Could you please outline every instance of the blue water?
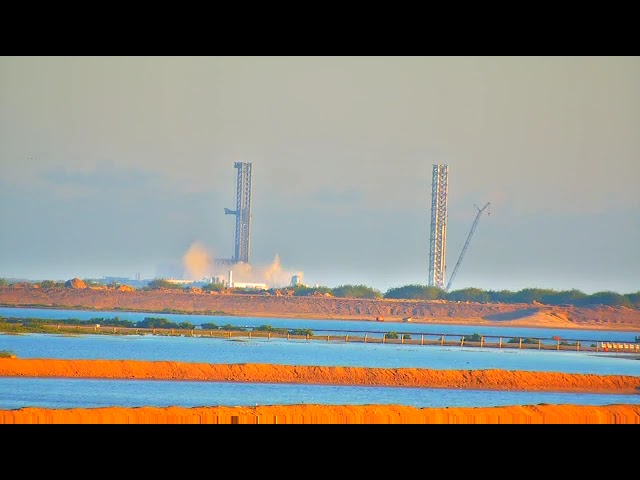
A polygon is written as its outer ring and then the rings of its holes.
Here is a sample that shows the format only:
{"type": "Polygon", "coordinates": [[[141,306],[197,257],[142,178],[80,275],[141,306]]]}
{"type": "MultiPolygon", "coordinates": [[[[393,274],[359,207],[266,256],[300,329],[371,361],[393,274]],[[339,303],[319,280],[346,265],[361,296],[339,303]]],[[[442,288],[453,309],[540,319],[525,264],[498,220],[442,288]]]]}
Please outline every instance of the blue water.
{"type": "Polygon", "coordinates": [[[336,335],[367,333],[381,335],[391,331],[412,334],[413,339],[421,335],[446,336],[450,340],[463,335],[481,334],[487,337],[511,337],[552,339],[556,335],[568,342],[578,341],[594,343],[598,341],[633,343],[640,332],[628,331],[601,331],[508,327],[481,327],[470,325],[430,325],[413,323],[329,320],[287,319],[268,317],[250,317],[149,313],[113,311],[62,310],[50,309],[0,307],[0,316],[5,317],[60,319],[90,320],[94,318],[110,318],[119,317],[120,320],[141,321],[146,317],[161,317],[173,322],[188,322],[194,325],[201,325],[205,323],[214,323],[220,326],[228,324],[239,327],[258,327],[264,325],[269,325],[275,328],[300,329],[310,329],[319,334],[336,335]]]}
{"type": "MultiPolygon", "coordinates": [[[[262,363],[296,365],[351,366],[397,368],[464,369],[498,369],[640,376],[640,363],[637,355],[593,352],[447,347],[428,345],[354,343],[256,338],[229,339],[217,338],[140,335],[56,335],[36,334],[16,335],[0,334],[0,350],[12,350],[19,358],[126,359],[215,363],[262,363]]],[[[398,404],[419,407],[525,405],[542,403],[557,404],[604,405],[619,403],[640,404],[640,395],[578,394],[535,392],[507,392],[441,389],[206,382],[62,379],[41,379],[0,377],[0,409],[12,409],[30,406],[46,408],[87,408],[105,406],[156,406],[261,405],[306,403],[351,405],[370,404],[398,404]]],[[[213,322],[219,325],[258,326],[268,324],[274,327],[332,330],[344,334],[345,329],[361,331],[461,334],[479,333],[484,335],[536,337],[551,337],[555,335],[586,341],[633,341],[638,332],[567,331],[567,336],[554,329],[523,329],[448,325],[386,324],[368,322],[294,319],[270,319],[250,317],[224,317],[163,314],[159,315],[172,321],[188,321],[194,324],[213,322]]],[[[1,308],[0,315],[45,318],[74,318],[115,317],[138,321],[150,314],[118,312],[97,312],[1,308]]]]}
{"type": "Polygon", "coordinates": [[[127,407],[153,406],[157,407],[176,406],[187,407],[313,404],[354,405],[381,404],[414,406],[418,408],[431,407],[449,407],[529,405],[541,403],[587,405],[640,404],[640,395],[569,394],[537,392],[503,392],[495,391],[389,387],[353,387],[321,385],[275,384],[252,384],[216,382],[194,382],[118,380],[0,378],[0,409],[15,409],[30,406],[45,408],[90,408],[116,406],[127,407]]]}
{"type": "Polygon", "coordinates": [[[640,375],[640,364],[636,355],[607,353],[464,347],[447,347],[428,345],[353,343],[259,338],[227,339],[222,338],[140,335],[65,335],[43,334],[12,335],[0,334],[0,350],[9,350],[21,358],[104,359],[128,359],[158,361],[175,361],[225,364],[234,363],[260,363],[294,365],[344,366],[395,368],[468,369],[495,369],[626,375],[640,375]]]}

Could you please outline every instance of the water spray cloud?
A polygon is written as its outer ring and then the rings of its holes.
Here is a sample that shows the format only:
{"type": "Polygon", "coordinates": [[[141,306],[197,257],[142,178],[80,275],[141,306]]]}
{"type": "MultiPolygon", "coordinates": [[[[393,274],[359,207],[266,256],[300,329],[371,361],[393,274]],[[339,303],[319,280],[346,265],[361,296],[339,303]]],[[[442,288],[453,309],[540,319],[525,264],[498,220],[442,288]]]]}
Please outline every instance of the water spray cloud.
{"type": "Polygon", "coordinates": [[[263,283],[275,288],[290,286],[292,276],[297,275],[302,277],[301,271],[283,269],[280,256],[276,253],[273,261],[267,265],[254,265],[241,263],[230,266],[215,265],[212,254],[199,242],[194,242],[183,256],[183,263],[185,270],[186,279],[198,281],[206,277],[219,277],[227,279],[229,270],[233,270],[233,278],[235,282],[250,283],[263,283]]]}

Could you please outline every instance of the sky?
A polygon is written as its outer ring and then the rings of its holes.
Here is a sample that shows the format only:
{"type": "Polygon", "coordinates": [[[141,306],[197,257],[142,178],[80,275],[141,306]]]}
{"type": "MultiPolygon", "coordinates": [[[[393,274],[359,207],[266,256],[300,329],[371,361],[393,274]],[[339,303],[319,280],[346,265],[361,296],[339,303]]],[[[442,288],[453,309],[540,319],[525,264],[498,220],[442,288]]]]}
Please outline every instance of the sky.
{"type": "Polygon", "coordinates": [[[296,273],[309,285],[363,284],[382,291],[410,284],[427,285],[432,165],[447,164],[449,172],[445,284],[457,261],[479,208],[491,204],[481,217],[450,289],[473,287],[490,290],[537,288],[628,293],[640,291],[640,57],[394,57],[390,56],[338,57],[178,57],[0,57],[0,277],[32,280],[119,277],[199,279],[203,276],[226,275],[212,260],[234,256],[235,217],[223,213],[236,205],[236,162],[252,163],[250,263],[233,278],[284,287],[296,273]]]}

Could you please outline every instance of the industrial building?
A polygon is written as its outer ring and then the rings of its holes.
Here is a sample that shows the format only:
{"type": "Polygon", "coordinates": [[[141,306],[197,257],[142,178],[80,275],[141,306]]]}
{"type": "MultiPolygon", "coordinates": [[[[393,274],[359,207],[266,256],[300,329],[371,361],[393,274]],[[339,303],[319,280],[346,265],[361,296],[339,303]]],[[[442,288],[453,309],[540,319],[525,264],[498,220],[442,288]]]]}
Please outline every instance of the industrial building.
{"type": "Polygon", "coordinates": [[[192,280],[181,279],[171,278],[166,278],[165,281],[173,284],[182,285],[190,285],[200,283],[207,283],[208,279],[204,279],[200,282],[192,280]]]}
{"type": "Polygon", "coordinates": [[[269,286],[268,285],[264,283],[248,282],[235,282],[231,288],[238,288],[256,290],[269,290],[269,286]]]}
{"type": "Polygon", "coordinates": [[[229,269],[228,275],[228,279],[226,283],[226,288],[240,288],[260,290],[268,290],[269,286],[265,283],[251,282],[237,282],[233,280],[233,271],[229,269]]]}

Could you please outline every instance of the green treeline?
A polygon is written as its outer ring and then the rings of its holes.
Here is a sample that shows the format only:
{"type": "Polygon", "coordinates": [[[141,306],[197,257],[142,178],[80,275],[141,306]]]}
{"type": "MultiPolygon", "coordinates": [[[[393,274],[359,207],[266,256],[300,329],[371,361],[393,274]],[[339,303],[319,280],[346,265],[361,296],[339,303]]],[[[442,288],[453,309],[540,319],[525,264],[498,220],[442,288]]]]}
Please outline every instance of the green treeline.
{"type": "Polygon", "coordinates": [[[640,308],[640,291],[634,293],[622,294],[610,291],[605,291],[588,294],[575,289],[558,291],[553,289],[527,288],[515,292],[507,290],[494,291],[475,288],[468,288],[447,292],[436,287],[417,285],[407,285],[407,286],[389,289],[383,296],[387,299],[410,299],[492,303],[531,303],[536,302],[548,305],[563,305],[586,306],[596,305],[621,306],[640,308]]]}
{"type": "Polygon", "coordinates": [[[329,294],[335,297],[350,298],[429,300],[439,300],[463,302],[498,303],[531,303],[536,302],[548,305],[561,305],[590,306],[594,305],[623,306],[635,308],[640,308],[640,291],[634,293],[622,294],[610,291],[605,291],[588,294],[575,289],[558,291],[552,289],[528,288],[517,291],[502,290],[498,291],[475,288],[467,288],[448,292],[437,287],[415,284],[391,288],[383,294],[380,291],[364,285],[344,285],[331,289],[324,287],[317,288],[305,287],[293,288],[295,296],[307,295],[329,294]]]}
{"type": "Polygon", "coordinates": [[[66,327],[81,326],[92,326],[97,325],[101,327],[159,329],[193,330],[197,328],[203,330],[240,331],[250,330],[278,334],[304,335],[313,336],[313,329],[290,329],[273,327],[267,324],[256,327],[246,327],[229,324],[221,325],[211,322],[197,326],[189,322],[173,322],[161,317],[146,317],[141,321],[136,322],[120,319],[119,316],[108,318],[99,317],[83,320],[71,318],[65,319],[55,319],[8,317],[0,316],[0,332],[11,333],[50,333],[55,332],[55,325],[61,325],[66,327]]]}
{"type": "Polygon", "coordinates": [[[146,287],[142,288],[145,290],[168,289],[179,290],[184,290],[184,286],[167,280],[161,279],[154,279],[149,282],[146,287]]]}
{"type": "Polygon", "coordinates": [[[49,326],[53,324],[59,324],[67,326],[75,326],[98,325],[101,327],[109,327],[140,328],[151,329],[155,328],[164,329],[194,329],[195,325],[189,322],[172,322],[164,318],[156,317],[145,317],[143,320],[136,322],[129,320],[123,320],[118,316],[110,318],[98,317],[92,318],[88,320],[83,320],[71,318],[67,319],[50,319],[34,318],[6,317],[0,316],[0,322],[9,324],[20,325],[26,328],[37,330],[45,326],[49,326]]]}

